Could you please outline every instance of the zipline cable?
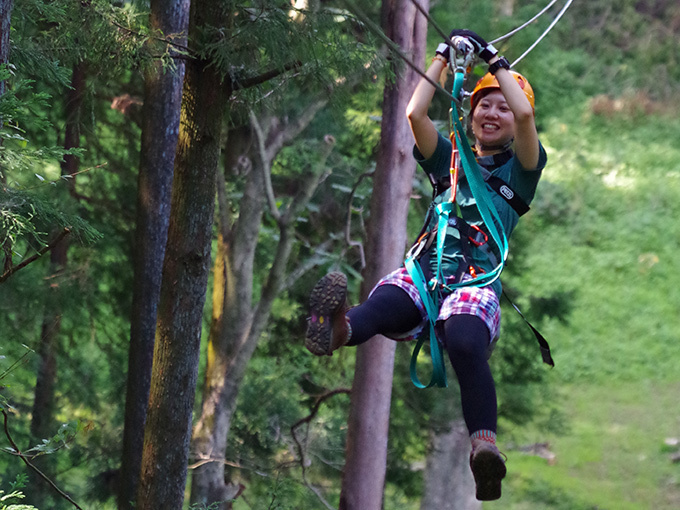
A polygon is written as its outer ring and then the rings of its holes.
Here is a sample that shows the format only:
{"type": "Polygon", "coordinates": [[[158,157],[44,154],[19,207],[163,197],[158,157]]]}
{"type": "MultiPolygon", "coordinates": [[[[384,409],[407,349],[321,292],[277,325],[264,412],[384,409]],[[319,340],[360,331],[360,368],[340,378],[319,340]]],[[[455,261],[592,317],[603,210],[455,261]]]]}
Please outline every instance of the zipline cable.
{"type": "Polygon", "coordinates": [[[536,45],[543,39],[556,24],[561,18],[564,14],[573,1],[574,0],[568,0],[567,2],[550,25],[536,41],[517,59],[510,65],[513,67],[526,56],[529,52],[533,50],[536,45]]]}
{"type": "Polygon", "coordinates": [[[549,4],[533,17],[527,21],[523,24],[504,35],[490,42],[491,44],[495,44],[504,40],[508,38],[522,30],[535,21],[555,4],[558,0],[552,0],[549,4]]]}
{"type": "MultiPolygon", "coordinates": [[[[508,38],[522,30],[535,21],[553,6],[558,0],[553,0],[534,16],[523,24],[502,36],[489,42],[495,44],[508,38]]],[[[447,42],[449,42],[449,35],[442,30],[427,11],[419,4],[417,0],[412,0],[418,11],[425,16],[428,22],[443,39],[447,42]]]]}
{"type": "Polygon", "coordinates": [[[398,55],[408,66],[439,91],[443,93],[450,99],[455,100],[452,94],[438,83],[427,76],[420,68],[420,66],[416,66],[394,41],[384,34],[383,30],[371,20],[349,0],[343,0],[349,10],[363,23],[381,39],[386,43],[388,47],[398,55]]]}
{"type": "MultiPolygon", "coordinates": [[[[371,20],[349,0],[343,0],[349,10],[376,35],[386,43],[389,48],[393,51],[415,72],[442,93],[452,100],[458,100],[458,98],[454,98],[452,94],[438,83],[427,76],[420,68],[420,66],[416,66],[394,41],[384,34],[383,30],[371,20]]],[[[543,34],[516,60],[511,65],[512,68],[522,59],[543,39],[559,20],[563,15],[574,0],[568,0],[564,7],[543,34]]],[[[505,39],[513,35],[533,22],[555,4],[557,0],[552,0],[549,4],[536,15],[528,21],[519,27],[501,37],[494,40],[491,44],[505,39]]],[[[419,4],[417,0],[412,0],[418,11],[424,15],[433,28],[451,45],[450,39],[434,21],[427,11],[419,4]]]]}
{"type": "MultiPolygon", "coordinates": [[[[514,35],[535,21],[549,10],[558,0],[551,0],[548,5],[527,21],[518,27],[498,38],[489,42],[495,44],[504,40],[514,35]]],[[[511,65],[512,68],[529,53],[544,38],[560,19],[574,0],[568,0],[565,5],[553,21],[540,37],[515,61],[511,65]]],[[[412,0],[412,2],[420,13],[425,16],[428,22],[450,47],[452,45],[448,35],[442,30],[427,11],[419,4],[417,0],[412,0]]]]}

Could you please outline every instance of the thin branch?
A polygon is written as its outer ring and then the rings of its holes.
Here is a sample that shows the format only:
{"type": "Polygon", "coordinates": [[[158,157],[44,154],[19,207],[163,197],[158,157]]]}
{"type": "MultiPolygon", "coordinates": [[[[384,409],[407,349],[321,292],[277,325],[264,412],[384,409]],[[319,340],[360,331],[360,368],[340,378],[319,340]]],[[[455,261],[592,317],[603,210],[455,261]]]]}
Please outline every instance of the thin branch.
{"type": "Polygon", "coordinates": [[[355,246],[359,249],[362,269],[366,266],[365,253],[364,254],[363,243],[360,241],[352,241],[350,234],[351,232],[352,204],[354,196],[361,182],[366,178],[373,177],[374,171],[366,172],[360,175],[359,178],[354,185],[351,191],[348,199],[345,229],[345,241],[348,246],[355,246]]]}
{"type": "Polygon", "coordinates": [[[309,424],[317,414],[322,403],[332,397],[339,394],[351,394],[351,389],[347,388],[339,388],[327,392],[317,397],[316,401],[309,415],[299,420],[291,426],[291,433],[298,450],[303,481],[304,485],[313,492],[322,503],[330,510],[334,510],[332,506],[328,503],[318,489],[308,482],[306,474],[306,466],[304,449],[297,436],[296,432],[297,428],[304,424],[309,424]]]}
{"type": "Polygon", "coordinates": [[[27,350],[20,358],[12,363],[0,376],[0,382],[4,378],[18,366],[23,363],[24,365],[28,362],[27,358],[30,354],[35,352],[33,350],[24,345],[27,350]]]}
{"type": "Polygon", "coordinates": [[[281,220],[281,215],[276,203],[271,178],[271,167],[266,157],[265,136],[261,126],[252,108],[249,113],[251,124],[255,133],[257,148],[256,152],[260,160],[260,165],[255,165],[260,167],[263,174],[263,181],[267,200],[270,212],[277,222],[281,220]]]}
{"type": "Polygon", "coordinates": [[[8,423],[9,418],[7,412],[2,408],[2,413],[4,417],[4,428],[5,434],[11,446],[15,451],[14,455],[18,455],[28,467],[35,472],[53,488],[60,496],[68,501],[76,508],[80,510],[83,510],[71,497],[56,486],[56,484],[41,471],[28,460],[27,456],[22,453],[14,441],[10,433],[8,423]]]}
{"type": "Polygon", "coordinates": [[[320,160],[315,164],[316,168],[301,187],[298,192],[289,203],[281,219],[283,223],[282,227],[290,223],[308,203],[316,190],[327,177],[331,174],[331,170],[324,170],[325,164],[333,149],[336,142],[334,137],[327,134],[324,138],[324,144],[320,152],[320,160]]]}
{"type": "Polygon", "coordinates": [[[78,171],[71,174],[62,175],[57,179],[51,180],[47,180],[41,179],[40,183],[36,185],[24,188],[23,189],[24,191],[28,191],[41,188],[50,185],[55,185],[61,182],[68,181],[75,178],[78,175],[94,170],[105,167],[109,164],[107,163],[103,163],[98,165],[84,169],[78,171]]]}
{"type": "MultiPolygon", "coordinates": [[[[309,177],[305,179],[299,190],[282,212],[277,209],[278,216],[276,219],[280,234],[273,263],[268,273],[265,284],[262,289],[260,298],[255,311],[255,316],[260,317],[260,327],[253,328],[249,334],[254,338],[258,338],[261,333],[263,324],[268,316],[274,299],[281,292],[294,240],[294,223],[299,213],[309,202],[313,194],[323,180],[330,176],[330,170],[324,170],[325,163],[333,149],[335,142],[335,138],[327,134],[324,138],[325,143],[321,150],[321,157],[316,165],[316,169],[310,172],[309,177]]],[[[265,177],[269,176],[270,172],[265,171],[265,177]]],[[[271,188],[271,182],[267,185],[271,188]]]]}
{"type": "MultiPolygon", "coordinates": [[[[189,54],[191,54],[190,48],[184,45],[173,42],[170,38],[171,36],[164,38],[153,36],[149,36],[150,39],[167,44],[189,54]]],[[[112,25],[126,32],[131,35],[142,38],[145,37],[138,31],[136,31],[122,25],[114,20],[109,20],[112,25]]],[[[172,56],[172,58],[187,58],[181,54],[177,56],[172,56]]]]}
{"type": "MultiPolygon", "coordinates": [[[[330,390],[316,397],[315,403],[309,415],[299,420],[291,426],[291,430],[293,437],[297,442],[297,437],[295,433],[296,429],[305,423],[309,423],[313,420],[320,409],[321,404],[325,401],[339,394],[351,394],[351,388],[338,388],[333,390],[330,390]]],[[[301,448],[301,444],[297,443],[298,448],[301,448]]]]}
{"type": "Polygon", "coordinates": [[[246,470],[251,471],[260,476],[265,477],[270,477],[271,475],[261,470],[254,468],[246,466],[242,464],[226,460],[224,457],[209,457],[200,456],[194,463],[187,466],[188,470],[193,470],[203,465],[213,463],[219,463],[242,470],[246,470]]]}
{"type": "MultiPolygon", "coordinates": [[[[291,271],[289,273],[283,284],[283,288],[291,288],[297,281],[300,278],[308,271],[319,264],[324,258],[317,255],[308,257],[291,271]]],[[[316,254],[325,252],[333,243],[333,238],[326,240],[315,247],[316,251],[316,254]]]]}
{"type": "Polygon", "coordinates": [[[65,237],[71,233],[70,228],[64,228],[64,230],[51,242],[42,248],[35,254],[17,265],[12,267],[0,276],[0,283],[2,283],[19,270],[25,267],[39,258],[47,252],[52,249],[65,237]]]}
{"type": "Polygon", "coordinates": [[[264,83],[291,70],[297,69],[303,65],[300,61],[295,61],[290,63],[285,64],[282,68],[269,70],[259,75],[241,80],[235,80],[233,83],[233,91],[245,89],[264,83]]]}
{"type": "Polygon", "coordinates": [[[326,94],[308,102],[308,105],[292,123],[286,123],[284,126],[268,144],[267,157],[272,160],[282,147],[288,145],[294,140],[307,128],[318,112],[322,110],[328,103],[333,90],[328,90],[326,94]]]}

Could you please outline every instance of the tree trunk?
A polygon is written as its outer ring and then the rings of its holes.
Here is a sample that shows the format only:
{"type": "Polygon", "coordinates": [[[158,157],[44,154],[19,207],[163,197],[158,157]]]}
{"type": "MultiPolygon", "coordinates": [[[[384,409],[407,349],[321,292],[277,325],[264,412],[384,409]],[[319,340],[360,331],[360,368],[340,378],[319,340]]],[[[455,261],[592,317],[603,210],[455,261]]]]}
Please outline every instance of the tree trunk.
{"type": "Polygon", "coordinates": [[[421,502],[421,510],[480,510],[482,506],[475,496],[475,486],[473,477],[469,467],[470,442],[468,432],[463,420],[459,418],[450,421],[443,430],[431,430],[431,443],[428,450],[427,461],[424,477],[425,486],[423,498],[421,502]]]}
{"type": "MultiPolygon", "coordinates": [[[[400,68],[394,81],[385,88],[380,146],[374,180],[367,250],[367,265],[363,275],[362,298],[366,297],[370,289],[382,276],[399,267],[403,260],[406,244],[406,222],[415,163],[410,150],[414,143],[405,114],[406,106],[417,82],[418,74],[408,68],[400,68]]],[[[387,443],[395,343],[383,337],[378,337],[358,347],[347,436],[346,460],[341,489],[340,508],[346,510],[379,510],[382,506],[386,466],[387,443]]],[[[385,33],[417,64],[424,60],[426,28],[426,19],[418,13],[411,0],[383,0],[382,14],[385,33]]],[[[428,5],[426,0],[422,6],[427,9],[428,5]]]]}
{"type": "MultiPolygon", "coordinates": [[[[55,399],[55,390],[57,379],[57,367],[56,344],[60,333],[62,316],[61,297],[64,283],[63,276],[68,263],[69,239],[64,237],[50,252],[49,274],[47,280],[46,300],[38,349],[38,366],[31,423],[31,436],[35,442],[51,437],[57,432],[54,421],[55,399]]],[[[73,69],[70,89],[67,95],[66,110],[66,122],[64,134],[64,149],[80,147],[79,115],[85,91],[85,64],[80,62],[73,69]]],[[[43,502],[43,495],[52,491],[41,478],[37,477],[32,485],[34,489],[30,496],[30,502],[38,504],[43,502]]],[[[74,175],[78,172],[79,164],[77,157],[70,155],[65,155],[61,167],[61,175],[74,175]]],[[[38,463],[48,476],[52,476],[49,457],[43,457],[38,463]]],[[[75,195],[75,177],[65,181],[71,195],[75,195]]]]}
{"type": "MultiPolygon", "coordinates": [[[[3,0],[0,4],[0,64],[6,64],[9,62],[10,40],[9,36],[11,23],[11,14],[13,6],[13,0],[3,0]]],[[[4,95],[6,85],[4,80],[0,80],[0,96],[4,95]]]]}
{"type": "MultiPolygon", "coordinates": [[[[164,69],[162,63],[156,62],[145,76],[145,96],[143,109],[140,163],[138,181],[133,290],[124,434],[121,470],[119,480],[118,509],[132,509],[139,477],[152,366],[157,311],[170,210],[170,202],[175,152],[177,142],[184,70],[184,61],[177,58],[175,71],[164,69]]],[[[152,0],[150,18],[151,28],[164,34],[185,34],[174,39],[177,44],[185,45],[190,0],[152,0]]]]}
{"type": "MultiPolygon", "coordinates": [[[[230,90],[222,81],[217,69],[204,60],[196,59],[187,62],[183,94],[182,111],[172,192],[171,213],[161,287],[148,412],[145,432],[140,482],[137,498],[137,508],[173,510],[182,508],[185,488],[190,437],[199,358],[202,316],[210,264],[216,173],[219,161],[222,120],[230,90]]],[[[200,31],[207,23],[228,28],[224,5],[207,0],[192,1],[189,34],[190,40],[200,40],[200,31]]]]}
{"type": "MultiPolygon", "coordinates": [[[[193,453],[200,464],[192,474],[191,503],[212,504],[226,502],[234,498],[239,489],[225,482],[225,455],[227,438],[240,384],[255,346],[250,329],[255,327],[259,330],[266,317],[257,316],[258,325],[253,324],[252,294],[253,282],[253,261],[264,204],[263,185],[260,178],[261,172],[252,169],[240,205],[240,216],[237,227],[232,235],[226,222],[225,213],[221,214],[217,254],[214,268],[213,311],[203,392],[201,415],[195,427],[193,439],[193,453]]],[[[228,207],[224,200],[220,200],[220,209],[228,207]]],[[[230,503],[223,503],[219,508],[229,508],[230,503]]]]}
{"type": "MultiPolygon", "coordinates": [[[[306,120],[293,126],[274,123],[279,126],[276,132],[267,137],[255,126],[257,142],[251,158],[254,162],[239,208],[239,217],[233,228],[229,228],[226,212],[229,206],[224,198],[220,197],[220,234],[214,272],[213,311],[201,415],[194,430],[193,449],[197,466],[192,476],[191,504],[218,504],[220,509],[231,508],[230,500],[235,498],[243,488],[239,483],[227,483],[224,460],[229,430],[239,391],[248,363],[267,324],[273,302],[281,290],[294,240],[294,220],[306,205],[322,177],[320,170],[301,180],[305,184],[292,202],[293,206],[283,211],[273,209],[280,233],[273,265],[270,270],[256,307],[253,309],[254,260],[267,191],[271,162],[280,149],[306,126],[312,118],[302,115],[306,120]]],[[[321,168],[334,146],[329,140],[322,149],[321,168]]],[[[319,105],[309,106],[318,111],[319,105]]]]}
{"type": "MultiPolygon", "coordinates": [[[[11,23],[11,15],[13,7],[13,0],[4,0],[0,2],[0,64],[9,64],[10,42],[10,38],[9,38],[11,23]]],[[[5,80],[0,80],[0,98],[6,91],[6,85],[5,80]]],[[[6,184],[6,177],[2,167],[0,165],[0,184],[6,184]]],[[[0,114],[0,125],[3,125],[3,119],[0,114]]],[[[0,250],[6,247],[0,246],[0,250]]],[[[2,145],[2,140],[0,140],[0,145],[2,145]]]]}

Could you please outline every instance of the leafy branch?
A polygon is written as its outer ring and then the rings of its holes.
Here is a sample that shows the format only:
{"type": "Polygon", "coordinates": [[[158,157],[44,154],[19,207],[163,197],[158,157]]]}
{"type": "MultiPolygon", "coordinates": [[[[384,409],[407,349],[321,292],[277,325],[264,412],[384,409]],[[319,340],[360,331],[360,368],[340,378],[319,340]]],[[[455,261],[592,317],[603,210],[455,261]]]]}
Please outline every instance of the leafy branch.
{"type": "Polygon", "coordinates": [[[27,451],[36,451],[36,455],[27,455],[19,449],[12,437],[9,428],[9,417],[5,405],[1,409],[4,419],[4,428],[5,434],[10,444],[11,448],[3,448],[3,451],[19,457],[27,466],[41,477],[46,482],[64,499],[68,501],[77,509],[83,510],[69,495],[64,492],[48,477],[30,461],[37,456],[54,452],[66,445],[66,441],[72,439],[76,431],[80,428],[79,424],[75,426],[75,432],[73,424],[64,424],[61,428],[56,436],[50,440],[43,440],[43,444],[37,446],[27,451]],[[55,441],[59,443],[58,447],[53,446],[55,441]]]}
{"type": "Polygon", "coordinates": [[[33,262],[52,249],[68,235],[72,232],[69,228],[64,228],[55,239],[42,248],[32,256],[26,259],[19,264],[12,266],[1,275],[0,276],[0,283],[2,283],[15,273],[33,262]]]}

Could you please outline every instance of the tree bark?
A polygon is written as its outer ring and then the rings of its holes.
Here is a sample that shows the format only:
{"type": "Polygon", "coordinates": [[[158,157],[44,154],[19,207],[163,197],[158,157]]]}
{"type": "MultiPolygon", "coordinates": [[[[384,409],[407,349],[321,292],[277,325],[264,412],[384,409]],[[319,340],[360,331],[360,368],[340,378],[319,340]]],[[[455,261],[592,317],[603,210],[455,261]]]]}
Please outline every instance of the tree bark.
{"type": "MultiPolygon", "coordinates": [[[[254,162],[240,203],[238,220],[231,227],[226,212],[229,206],[224,198],[220,197],[220,234],[214,270],[213,310],[201,414],[194,431],[192,450],[197,466],[192,476],[191,504],[218,504],[220,509],[231,508],[230,500],[235,498],[243,488],[239,483],[229,483],[225,471],[225,453],[230,425],[240,388],[248,363],[267,324],[273,302],[282,289],[294,240],[294,220],[306,205],[322,177],[320,169],[301,181],[305,183],[287,209],[272,208],[272,213],[278,223],[280,235],[272,265],[256,306],[253,306],[254,260],[260,227],[268,193],[271,162],[283,146],[300,133],[312,118],[303,114],[299,122],[294,125],[271,122],[266,123],[277,127],[265,135],[256,119],[252,122],[257,142],[248,145],[256,147],[250,158],[254,162]]],[[[332,150],[334,143],[329,139],[322,150],[321,167],[332,150]]],[[[306,113],[316,113],[321,105],[312,103],[306,113]]]]}
{"type": "Polygon", "coordinates": [[[459,418],[450,421],[444,429],[436,429],[431,431],[431,442],[428,452],[424,478],[425,485],[423,498],[421,502],[421,510],[480,510],[482,506],[475,496],[475,483],[469,467],[469,456],[471,448],[468,432],[463,420],[459,418]]]}
{"type": "MultiPolygon", "coordinates": [[[[245,368],[255,346],[250,334],[253,323],[252,294],[254,253],[264,205],[264,194],[259,171],[251,170],[247,185],[240,203],[240,216],[237,227],[232,235],[226,222],[225,213],[221,214],[218,247],[214,268],[213,313],[209,341],[201,414],[194,431],[193,440],[193,454],[201,464],[192,474],[191,503],[220,504],[220,508],[229,508],[229,501],[238,493],[234,486],[226,483],[224,459],[228,434],[240,383],[245,372],[245,368]]],[[[222,210],[228,206],[222,198],[219,203],[222,210]]],[[[258,323],[267,319],[258,316],[258,323]]]]}
{"type": "MultiPolygon", "coordinates": [[[[6,64],[9,62],[10,42],[9,36],[11,24],[11,14],[13,7],[13,0],[3,0],[0,4],[0,64],[6,64]]],[[[4,95],[6,85],[4,80],[0,80],[0,96],[4,95]]]]}
{"type": "MultiPolygon", "coordinates": [[[[175,59],[176,70],[163,69],[163,64],[157,61],[145,75],[145,89],[142,122],[140,165],[138,179],[133,289],[124,434],[121,469],[119,479],[118,509],[132,510],[139,477],[152,366],[157,310],[170,213],[170,203],[174,161],[178,135],[184,68],[184,59],[175,59]]],[[[151,0],[150,24],[153,30],[165,34],[181,34],[173,40],[185,46],[190,0],[151,0]]]]}
{"type": "MultiPolygon", "coordinates": [[[[46,299],[38,348],[38,366],[31,422],[31,436],[35,442],[51,437],[57,432],[54,419],[55,401],[55,389],[57,382],[57,361],[56,346],[61,329],[62,312],[61,299],[65,282],[63,276],[68,263],[69,240],[67,236],[50,251],[49,275],[47,279],[46,299]]],[[[85,63],[79,63],[74,66],[66,103],[66,122],[64,130],[64,149],[78,148],[80,144],[79,115],[85,92],[85,63]]],[[[61,167],[61,175],[70,176],[77,174],[79,167],[79,159],[72,155],[65,155],[61,167]]],[[[35,477],[35,489],[30,496],[30,502],[43,502],[42,494],[51,490],[40,477],[35,477]]],[[[39,461],[40,467],[48,476],[52,476],[50,466],[50,459],[44,458],[39,461]]],[[[65,180],[71,196],[75,195],[75,178],[65,180]]],[[[55,237],[61,233],[60,229],[54,232],[55,237]]]]}
{"type": "MultiPolygon", "coordinates": [[[[222,120],[230,90],[227,84],[223,83],[217,69],[205,60],[195,59],[187,62],[183,93],[182,109],[172,191],[171,212],[159,304],[149,403],[145,432],[140,482],[137,498],[137,508],[173,510],[183,508],[193,408],[199,359],[202,316],[210,264],[216,174],[220,151],[222,120]]],[[[199,40],[201,29],[207,24],[229,28],[225,6],[209,0],[192,1],[189,31],[189,40],[199,40]]]]}
{"type": "MultiPolygon", "coordinates": [[[[384,89],[382,129],[371,203],[371,214],[367,247],[367,266],[363,272],[362,298],[366,297],[371,288],[382,276],[399,267],[403,260],[406,244],[406,222],[413,177],[416,165],[411,153],[413,140],[405,114],[406,106],[417,82],[418,74],[408,68],[397,68],[397,78],[384,89]]],[[[341,489],[340,508],[344,510],[379,510],[382,506],[385,477],[389,418],[395,343],[383,337],[378,337],[358,347],[347,435],[346,460],[341,489]]],[[[384,32],[415,62],[423,62],[425,49],[426,19],[418,13],[411,0],[384,0],[382,6],[384,32]]],[[[426,10],[429,4],[426,0],[421,4],[426,10]]]]}

